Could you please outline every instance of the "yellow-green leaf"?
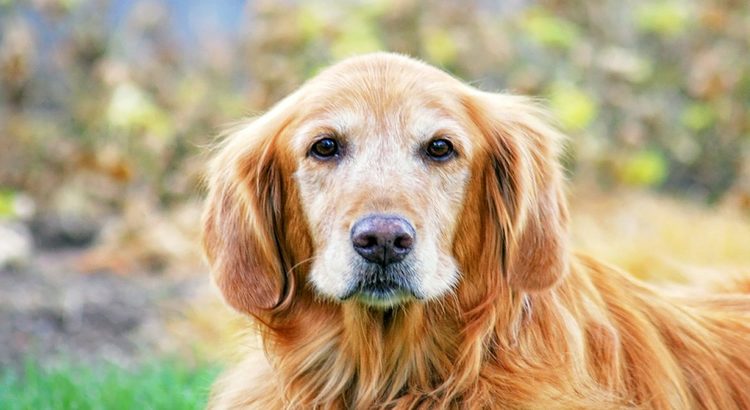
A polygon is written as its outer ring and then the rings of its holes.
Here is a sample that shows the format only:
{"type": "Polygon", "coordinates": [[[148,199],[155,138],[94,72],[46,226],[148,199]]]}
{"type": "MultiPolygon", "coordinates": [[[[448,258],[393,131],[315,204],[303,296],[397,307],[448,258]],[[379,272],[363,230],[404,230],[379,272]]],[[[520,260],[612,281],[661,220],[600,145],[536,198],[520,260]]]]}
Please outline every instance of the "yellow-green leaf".
{"type": "Polygon", "coordinates": [[[542,9],[533,9],[522,21],[522,27],[527,34],[534,40],[543,45],[554,48],[568,49],[579,40],[580,36],[579,29],[574,23],[559,17],[557,17],[542,9]]]}
{"type": "Polygon", "coordinates": [[[681,116],[681,122],[689,129],[693,131],[700,131],[711,127],[716,121],[717,114],[714,108],[710,105],[706,103],[692,103],[686,107],[681,116]]]}
{"type": "Polygon", "coordinates": [[[449,65],[455,62],[458,52],[456,43],[452,37],[447,31],[435,28],[426,30],[423,36],[424,46],[424,50],[429,61],[438,65],[444,66],[449,65]]]}
{"type": "Polygon", "coordinates": [[[637,186],[652,186],[661,184],[666,178],[668,174],[668,167],[667,162],[663,155],[659,152],[654,150],[644,150],[635,154],[623,163],[619,173],[620,178],[624,183],[637,186]]]}
{"type": "Polygon", "coordinates": [[[580,89],[570,85],[557,84],[551,87],[548,94],[551,108],[561,123],[563,127],[569,130],[578,130],[583,129],[590,125],[598,113],[598,108],[596,103],[587,93],[580,89]]]}
{"type": "Polygon", "coordinates": [[[317,7],[303,4],[299,9],[297,16],[297,23],[303,37],[307,40],[317,37],[321,34],[326,26],[326,21],[320,14],[317,7]]]}
{"type": "Polygon", "coordinates": [[[342,30],[336,38],[331,47],[331,54],[336,59],[342,59],[353,55],[382,50],[384,47],[378,35],[375,25],[370,19],[364,18],[352,18],[343,22],[342,30]]]}
{"type": "Polygon", "coordinates": [[[635,14],[636,24],[641,30],[658,34],[668,37],[672,37],[682,33],[686,29],[689,22],[690,16],[689,10],[683,2],[669,0],[667,1],[650,1],[646,2],[637,8],[635,14]]]}
{"type": "Polygon", "coordinates": [[[0,190],[0,218],[7,218],[11,217],[15,215],[15,208],[14,203],[15,195],[13,191],[5,190],[0,190]]]}

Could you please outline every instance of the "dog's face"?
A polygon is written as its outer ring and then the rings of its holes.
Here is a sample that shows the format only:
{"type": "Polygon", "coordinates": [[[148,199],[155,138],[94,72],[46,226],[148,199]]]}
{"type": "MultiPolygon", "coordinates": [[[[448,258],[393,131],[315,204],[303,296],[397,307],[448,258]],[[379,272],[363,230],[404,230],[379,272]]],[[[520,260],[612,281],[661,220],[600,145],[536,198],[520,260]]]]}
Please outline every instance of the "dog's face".
{"type": "Polygon", "coordinates": [[[313,244],[314,253],[308,279],[320,294],[339,300],[354,298],[365,304],[385,307],[400,303],[410,298],[429,299],[443,294],[456,284],[459,272],[452,250],[455,229],[464,199],[474,147],[460,114],[462,107],[440,76],[410,83],[399,77],[404,73],[394,70],[377,73],[352,73],[350,67],[343,82],[339,72],[328,73],[311,85],[309,104],[303,111],[299,127],[294,131],[290,142],[297,165],[294,174],[313,244]]]}
{"type": "Polygon", "coordinates": [[[336,301],[352,300],[367,306],[386,308],[416,300],[429,301],[460,288],[465,269],[466,259],[481,259],[474,268],[486,276],[471,285],[480,291],[491,282],[486,275],[504,276],[508,285],[535,291],[550,286],[563,274],[566,213],[559,185],[560,174],[556,159],[558,144],[557,133],[540,120],[536,109],[522,98],[478,91],[431,67],[401,56],[377,54],[344,61],[320,74],[254,122],[229,136],[209,171],[211,191],[204,220],[204,245],[218,285],[231,305],[253,314],[277,306],[298,287],[308,283],[318,297],[336,301]],[[305,266],[303,280],[294,279],[292,270],[305,266]]]}

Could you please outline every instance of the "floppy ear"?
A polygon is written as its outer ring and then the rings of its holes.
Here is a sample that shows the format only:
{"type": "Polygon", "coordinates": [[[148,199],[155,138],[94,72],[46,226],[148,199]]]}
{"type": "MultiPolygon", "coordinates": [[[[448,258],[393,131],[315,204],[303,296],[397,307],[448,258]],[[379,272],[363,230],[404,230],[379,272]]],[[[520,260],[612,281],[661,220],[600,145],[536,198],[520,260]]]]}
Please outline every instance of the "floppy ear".
{"type": "Polygon", "coordinates": [[[484,137],[485,146],[484,187],[490,220],[501,237],[492,241],[498,243],[502,269],[511,287],[519,290],[538,291],[551,287],[567,272],[569,255],[567,231],[568,214],[563,191],[563,179],[558,157],[564,137],[546,122],[544,112],[528,99],[516,96],[472,91],[466,105],[470,114],[484,137]]]}
{"type": "Polygon", "coordinates": [[[208,184],[209,192],[203,218],[203,245],[215,282],[228,303],[237,310],[254,315],[277,308],[291,285],[287,273],[290,263],[290,256],[286,249],[283,216],[285,205],[285,184],[278,151],[278,136],[290,122],[289,107],[290,102],[281,103],[270,112],[251,123],[240,127],[226,137],[212,161],[208,173],[208,184]]]}

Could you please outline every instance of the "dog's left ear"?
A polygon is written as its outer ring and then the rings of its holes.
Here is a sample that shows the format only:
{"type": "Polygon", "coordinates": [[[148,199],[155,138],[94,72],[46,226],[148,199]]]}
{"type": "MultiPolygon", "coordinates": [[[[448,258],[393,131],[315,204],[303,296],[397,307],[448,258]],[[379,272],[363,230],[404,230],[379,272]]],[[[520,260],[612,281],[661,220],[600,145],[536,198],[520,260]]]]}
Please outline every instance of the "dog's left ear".
{"type": "Polygon", "coordinates": [[[502,269],[511,287],[518,290],[531,291],[541,291],[552,286],[567,273],[569,256],[567,231],[568,213],[563,191],[563,176],[558,158],[564,137],[550,125],[543,110],[526,98],[510,95],[486,93],[471,89],[464,103],[468,113],[484,138],[484,187],[490,223],[494,224],[500,239],[498,243],[502,269]]]}
{"type": "Polygon", "coordinates": [[[239,311],[256,316],[271,312],[279,308],[292,289],[293,281],[289,271],[293,264],[286,226],[292,223],[285,215],[286,205],[294,195],[284,175],[278,144],[283,131],[292,120],[296,98],[293,94],[278,104],[270,112],[230,133],[214,156],[208,172],[208,194],[203,219],[203,245],[215,282],[229,304],[239,311]]]}

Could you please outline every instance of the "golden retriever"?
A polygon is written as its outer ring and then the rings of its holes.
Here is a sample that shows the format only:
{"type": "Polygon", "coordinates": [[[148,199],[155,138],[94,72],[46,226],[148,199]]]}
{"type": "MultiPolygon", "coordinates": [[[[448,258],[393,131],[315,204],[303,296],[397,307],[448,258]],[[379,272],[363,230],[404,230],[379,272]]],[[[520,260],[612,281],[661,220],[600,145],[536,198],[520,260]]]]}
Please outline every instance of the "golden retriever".
{"type": "Polygon", "coordinates": [[[256,319],[265,348],[264,354],[252,355],[223,376],[214,387],[210,407],[272,409],[555,408],[750,409],[750,296],[677,297],[664,295],[613,267],[571,251],[567,234],[568,215],[558,154],[564,137],[547,123],[543,111],[524,97],[479,91],[430,66],[403,56],[380,53],[348,59],[322,72],[256,120],[233,131],[217,150],[209,172],[209,194],[204,220],[204,247],[217,285],[230,306],[256,319]]]}

